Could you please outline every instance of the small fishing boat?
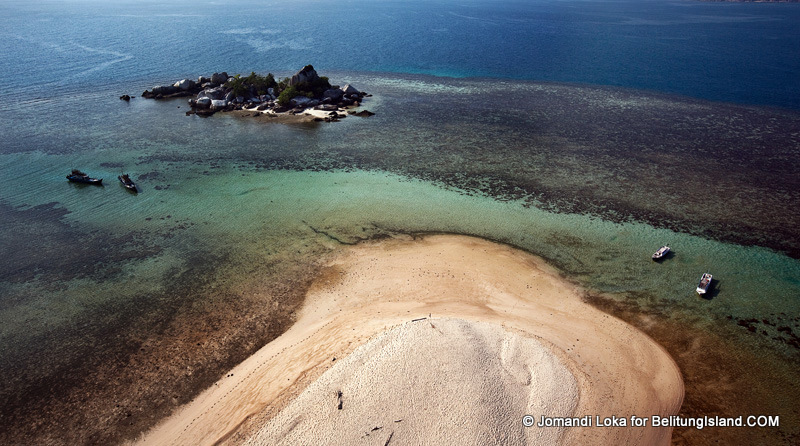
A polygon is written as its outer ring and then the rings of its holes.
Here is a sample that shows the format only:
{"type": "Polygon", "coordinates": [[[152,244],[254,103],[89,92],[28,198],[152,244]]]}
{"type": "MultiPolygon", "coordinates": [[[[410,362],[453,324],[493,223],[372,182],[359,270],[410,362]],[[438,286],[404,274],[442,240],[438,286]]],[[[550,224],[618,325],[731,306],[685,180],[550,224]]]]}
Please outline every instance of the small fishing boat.
{"type": "Polygon", "coordinates": [[[65,176],[69,181],[78,183],[93,184],[100,185],[102,182],[102,178],[98,179],[89,177],[89,175],[77,169],[73,169],[70,175],[65,176]]]}
{"type": "Polygon", "coordinates": [[[118,177],[119,180],[123,185],[125,187],[129,190],[136,193],[138,192],[136,184],[131,180],[128,174],[124,174],[118,177]]]}
{"type": "Polygon", "coordinates": [[[713,276],[709,273],[704,273],[701,277],[700,281],[696,289],[697,293],[702,296],[707,292],[711,284],[713,276]]]}
{"type": "Polygon", "coordinates": [[[652,256],[653,261],[654,260],[659,260],[663,258],[669,253],[671,248],[667,246],[663,246],[657,250],[652,256]]]}

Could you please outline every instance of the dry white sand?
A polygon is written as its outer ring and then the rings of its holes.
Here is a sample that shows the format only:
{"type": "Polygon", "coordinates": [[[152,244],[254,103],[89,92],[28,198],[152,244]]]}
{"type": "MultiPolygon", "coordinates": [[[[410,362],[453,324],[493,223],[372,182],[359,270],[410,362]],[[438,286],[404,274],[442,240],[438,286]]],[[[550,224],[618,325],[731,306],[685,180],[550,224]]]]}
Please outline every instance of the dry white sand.
{"type": "Polygon", "coordinates": [[[319,444],[360,445],[384,445],[390,437],[393,444],[490,445],[556,444],[564,432],[564,428],[528,429],[520,423],[524,415],[545,413],[554,416],[572,416],[578,402],[578,385],[570,371],[540,342],[505,330],[499,325],[455,319],[427,319],[403,324],[377,336],[328,370],[245,444],[249,446],[319,444]]]}
{"type": "Polygon", "coordinates": [[[535,444],[591,444],[668,444],[672,429],[651,427],[542,429],[521,427],[521,413],[556,416],[569,409],[576,416],[624,417],[678,414],[684,392],[679,370],[663,349],[643,333],[581,301],[581,291],[562,279],[540,259],[513,248],[470,237],[442,235],[413,240],[392,240],[362,244],[347,250],[325,270],[310,291],[295,325],[140,439],[141,444],[209,444],[237,438],[234,434],[249,419],[273,418],[257,428],[251,441],[273,444],[294,421],[289,444],[357,444],[356,436],[369,433],[367,444],[384,444],[392,427],[391,444],[473,444],[525,442],[535,444]],[[423,332],[424,323],[447,327],[439,342],[423,342],[439,332],[423,332]],[[343,410],[336,409],[338,394],[331,394],[335,386],[342,390],[343,410]],[[302,406],[310,401],[326,402],[315,412],[302,406]],[[458,398],[450,398],[454,385],[466,389],[458,398]],[[371,370],[391,378],[386,383],[370,376],[371,370]],[[423,418],[418,412],[423,405],[432,415],[423,418]],[[433,320],[408,323],[432,313],[433,320]],[[552,395],[560,387],[570,396],[552,395]],[[577,386],[577,402],[569,388],[577,386]],[[346,356],[365,343],[355,356],[346,356]],[[439,415],[444,411],[454,414],[449,418],[439,415]],[[344,361],[340,368],[332,358],[344,361]]]}

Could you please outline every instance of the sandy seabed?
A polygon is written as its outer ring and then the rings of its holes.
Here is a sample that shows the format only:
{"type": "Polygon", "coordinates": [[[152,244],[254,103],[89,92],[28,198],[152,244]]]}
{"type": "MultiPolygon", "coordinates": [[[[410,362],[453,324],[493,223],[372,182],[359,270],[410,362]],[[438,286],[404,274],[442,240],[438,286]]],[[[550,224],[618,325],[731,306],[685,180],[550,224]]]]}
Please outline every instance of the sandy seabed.
{"type": "Polygon", "coordinates": [[[311,289],[296,322],[285,334],[268,344],[140,439],[140,444],[237,444],[260,445],[287,444],[669,444],[672,428],[630,427],[630,416],[675,415],[679,411],[684,391],[680,371],[664,349],[635,328],[584,303],[581,290],[563,279],[541,259],[511,247],[467,236],[435,235],[417,238],[395,239],[364,243],[347,249],[326,267],[311,289]],[[557,417],[620,417],[628,420],[628,427],[523,427],[523,415],[557,417]]]}

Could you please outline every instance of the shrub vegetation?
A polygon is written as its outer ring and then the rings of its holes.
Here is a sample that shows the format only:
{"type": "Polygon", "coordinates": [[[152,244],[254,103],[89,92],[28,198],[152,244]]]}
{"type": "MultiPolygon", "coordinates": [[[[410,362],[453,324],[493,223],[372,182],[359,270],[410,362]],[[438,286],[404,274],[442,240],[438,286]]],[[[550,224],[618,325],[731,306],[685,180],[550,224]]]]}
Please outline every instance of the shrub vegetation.
{"type": "Polygon", "coordinates": [[[231,80],[226,83],[225,86],[232,89],[235,96],[246,96],[248,93],[256,95],[262,95],[267,93],[269,88],[275,88],[279,85],[275,80],[273,74],[269,73],[265,76],[258,75],[253,71],[248,77],[242,77],[238,74],[231,80]]]}
{"type": "Polygon", "coordinates": [[[276,81],[272,73],[262,76],[258,75],[253,71],[248,77],[242,77],[238,74],[224,85],[231,89],[235,96],[262,95],[267,93],[269,88],[273,88],[279,104],[284,106],[288,105],[291,99],[298,96],[305,96],[310,98],[321,97],[326,89],[330,89],[331,85],[327,77],[322,76],[317,80],[313,82],[305,82],[290,86],[288,77],[276,81]]]}

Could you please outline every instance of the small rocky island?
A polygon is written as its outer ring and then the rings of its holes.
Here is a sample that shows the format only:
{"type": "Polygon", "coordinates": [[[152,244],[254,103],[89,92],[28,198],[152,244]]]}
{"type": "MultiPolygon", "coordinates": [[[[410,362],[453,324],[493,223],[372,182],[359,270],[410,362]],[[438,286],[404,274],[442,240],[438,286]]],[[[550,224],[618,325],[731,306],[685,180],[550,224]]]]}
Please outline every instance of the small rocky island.
{"type": "Polygon", "coordinates": [[[186,79],[180,80],[171,85],[156,86],[141,93],[144,98],[161,99],[181,97],[193,97],[188,101],[192,109],[187,115],[209,116],[219,111],[234,112],[255,116],[302,116],[310,120],[331,122],[347,116],[349,114],[366,117],[374,114],[366,110],[356,112],[348,109],[360,106],[364,99],[372,95],[360,91],[348,84],[342,87],[331,85],[327,77],[320,77],[311,64],[307,65],[291,77],[276,81],[272,73],[262,76],[252,73],[244,78],[240,75],[230,76],[225,72],[212,74],[210,77],[200,76],[197,81],[186,79]]]}

